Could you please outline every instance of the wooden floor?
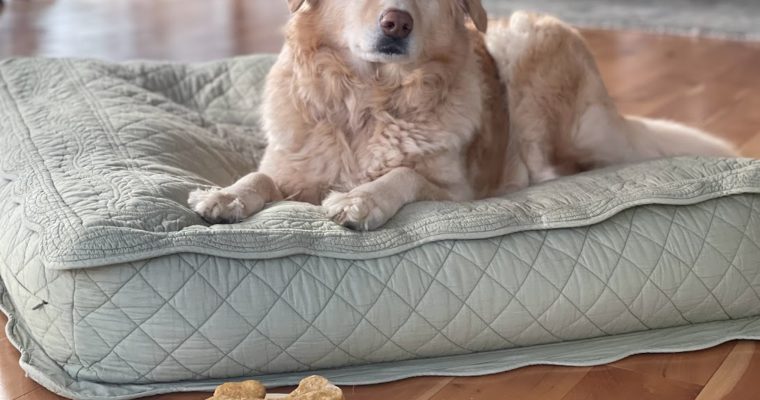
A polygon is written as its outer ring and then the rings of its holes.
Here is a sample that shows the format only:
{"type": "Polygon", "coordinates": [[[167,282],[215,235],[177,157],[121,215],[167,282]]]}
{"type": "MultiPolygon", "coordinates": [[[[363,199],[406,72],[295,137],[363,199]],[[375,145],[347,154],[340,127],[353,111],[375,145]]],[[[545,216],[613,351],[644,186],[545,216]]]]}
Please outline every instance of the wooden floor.
{"type": "MultiPolygon", "coordinates": [[[[280,26],[288,18],[284,0],[6,0],[7,4],[0,14],[0,58],[32,55],[92,57],[114,60],[143,59],[204,60],[255,52],[276,52],[281,44],[280,26]]],[[[706,129],[732,140],[747,156],[760,157],[760,45],[745,43],[651,35],[641,33],[586,30],[584,34],[598,60],[609,89],[625,113],[674,119],[706,129]]],[[[371,387],[344,388],[349,400],[395,399],[404,400],[598,399],[603,400],[760,399],[760,342],[733,342],[705,351],[675,355],[651,355],[637,356],[606,366],[590,368],[534,367],[482,378],[424,378],[371,387]]],[[[59,398],[23,376],[18,364],[19,354],[2,334],[0,341],[0,399],[44,400],[59,398]]],[[[207,394],[164,395],[161,400],[204,399],[207,394]]]]}

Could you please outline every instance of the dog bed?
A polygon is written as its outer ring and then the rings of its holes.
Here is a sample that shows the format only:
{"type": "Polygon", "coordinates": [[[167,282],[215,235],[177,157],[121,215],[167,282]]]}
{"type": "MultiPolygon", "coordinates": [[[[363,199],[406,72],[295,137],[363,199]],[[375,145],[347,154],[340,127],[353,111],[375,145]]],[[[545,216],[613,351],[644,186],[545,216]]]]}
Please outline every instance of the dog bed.
{"type": "Polygon", "coordinates": [[[320,207],[290,202],[275,204],[241,224],[210,226],[185,205],[189,190],[228,183],[254,169],[265,145],[255,114],[272,56],[256,56],[203,64],[134,63],[116,64],[79,60],[17,59],[0,62],[0,271],[3,309],[9,316],[8,337],[21,352],[21,365],[31,377],[60,395],[84,399],[129,398],[171,391],[208,390],[224,380],[253,377],[271,385],[294,384],[306,374],[318,373],[339,384],[375,383],[429,374],[470,375],[491,373],[539,363],[581,365],[604,363],[635,353],[694,350],[738,338],[760,338],[760,162],[750,160],[684,158],[617,167],[550,182],[501,198],[468,203],[419,203],[406,207],[380,231],[355,233],[328,221],[320,207]]]}

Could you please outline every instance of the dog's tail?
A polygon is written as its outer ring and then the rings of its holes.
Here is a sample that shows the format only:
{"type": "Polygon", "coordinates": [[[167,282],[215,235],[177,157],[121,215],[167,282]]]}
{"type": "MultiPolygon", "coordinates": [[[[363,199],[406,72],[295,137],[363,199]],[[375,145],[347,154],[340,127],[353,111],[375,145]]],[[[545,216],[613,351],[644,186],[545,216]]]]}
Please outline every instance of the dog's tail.
{"type": "Polygon", "coordinates": [[[622,128],[629,146],[630,154],[633,159],[626,161],[641,161],[651,159],[676,156],[701,156],[734,157],[739,156],[736,148],[727,141],[695,128],[690,127],[671,121],[625,116],[623,119],[622,128]]]}
{"type": "Polygon", "coordinates": [[[615,107],[610,104],[589,107],[581,118],[576,139],[576,145],[587,154],[593,167],[603,167],[623,163],[633,163],[662,158],[680,156],[736,157],[739,153],[729,142],[698,129],[670,121],[620,115],[615,107]]]}

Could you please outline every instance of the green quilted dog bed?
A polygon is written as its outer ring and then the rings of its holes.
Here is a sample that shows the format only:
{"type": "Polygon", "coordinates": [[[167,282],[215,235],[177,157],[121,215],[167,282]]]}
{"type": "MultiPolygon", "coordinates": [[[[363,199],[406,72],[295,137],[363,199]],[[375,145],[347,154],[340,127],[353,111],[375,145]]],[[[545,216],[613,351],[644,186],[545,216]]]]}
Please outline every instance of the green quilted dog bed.
{"type": "Polygon", "coordinates": [[[265,146],[256,111],[271,58],[263,55],[202,64],[133,63],[115,64],[74,60],[19,59],[0,62],[0,271],[3,309],[10,317],[8,336],[21,351],[21,365],[32,378],[61,395],[85,399],[128,398],[163,392],[212,389],[219,381],[254,377],[272,385],[293,384],[306,374],[319,373],[340,384],[374,383],[422,375],[478,375],[539,363],[585,365],[609,362],[634,353],[691,350],[738,338],[760,338],[760,162],[750,160],[681,158],[612,168],[554,181],[501,198],[468,203],[419,203],[407,207],[380,231],[361,233],[346,230],[327,219],[321,207],[289,202],[275,204],[239,225],[209,226],[185,205],[189,190],[228,183],[255,168],[265,146]]]}

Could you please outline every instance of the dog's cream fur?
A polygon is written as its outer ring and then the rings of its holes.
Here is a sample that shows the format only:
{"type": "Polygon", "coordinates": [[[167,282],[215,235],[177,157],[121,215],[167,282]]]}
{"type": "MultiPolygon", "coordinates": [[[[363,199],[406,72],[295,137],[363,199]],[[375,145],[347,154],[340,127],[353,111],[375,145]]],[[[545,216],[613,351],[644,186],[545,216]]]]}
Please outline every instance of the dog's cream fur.
{"type": "Polygon", "coordinates": [[[499,195],[564,175],[609,165],[677,155],[735,156],[734,150],[726,143],[703,132],[674,123],[621,116],[609,96],[592,57],[578,31],[551,17],[518,12],[508,20],[493,21],[486,35],[487,16],[478,0],[289,0],[293,16],[287,28],[286,44],[267,79],[263,117],[270,144],[258,170],[227,188],[192,192],[188,203],[210,222],[236,222],[261,210],[267,203],[287,198],[323,205],[331,219],[350,228],[366,230],[380,227],[404,205],[421,200],[470,200],[499,195]],[[405,55],[387,55],[372,51],[379,34],[378,18],[387,9],[409,11],[415,22],[405,55]]]}

